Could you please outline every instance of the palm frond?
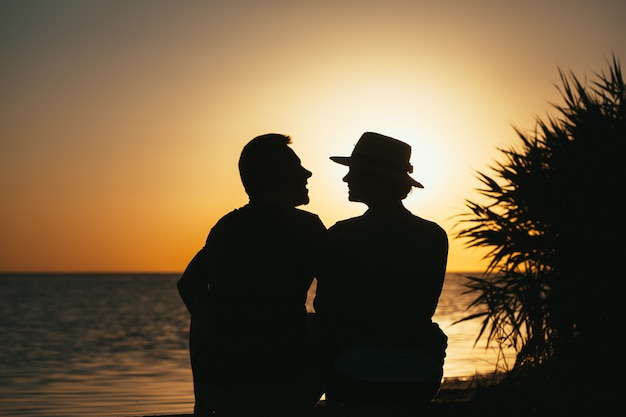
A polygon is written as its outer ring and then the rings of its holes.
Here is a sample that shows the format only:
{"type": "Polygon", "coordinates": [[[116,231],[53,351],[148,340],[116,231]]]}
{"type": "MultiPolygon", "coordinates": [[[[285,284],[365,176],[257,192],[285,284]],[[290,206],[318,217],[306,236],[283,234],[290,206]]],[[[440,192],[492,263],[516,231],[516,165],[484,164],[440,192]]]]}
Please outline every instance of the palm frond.
{"type": "MultiPolygon", "coordinates": [[[[626,151],[626,88],[618,60],[613,55],[608,71],[595,74],[596,80],[579,79],[573,72],[558,68],[563,105],[552,104],[557,114],[543,119],[537,119],[535,129],[529,133],[513,127],[521,143],[517,147],[499,148],[503,158],[489,167],[490,173],[477,172],[479,201],[465,200],[465,213],[458,216],[456,237],[464,240],[467,247],[487,248],[488,265],[482,277],[466,277],[466,292],[476,295],[470,305],[472,312],[458,321],[481,320],[480,330],[475,342],[484,337],[490,343],[514,347],[517,353],[516,366],[541,363],[583,337],[587,324],[585,315],[596,317],[598,311],[607,311],[612,308],[602,304],[602,297],[596,293],[612,286],[607,282],[612,276],[609,266],[599,266],[591,254],[596,253],[591,242],[608,242],[626,233],[623,226],[615,231],[599,203],[598,180],[613,185],[606,190],[617,190],[626,180],[621,160],[626,151]],[[601,268],[606,273],[594,277],[594,286],[586,285],[595,268],[601,268]]],[[[619,258],[619,250],[612,248],[603,248],[604,254],[619,258]]]]}

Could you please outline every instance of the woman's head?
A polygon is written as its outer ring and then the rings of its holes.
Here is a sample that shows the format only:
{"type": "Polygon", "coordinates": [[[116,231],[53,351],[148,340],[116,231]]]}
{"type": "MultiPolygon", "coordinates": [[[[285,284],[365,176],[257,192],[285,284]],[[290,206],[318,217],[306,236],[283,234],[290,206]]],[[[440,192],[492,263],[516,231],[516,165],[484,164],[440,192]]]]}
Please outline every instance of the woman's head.
{"type": "Polygon", "coordinates": [[[348,184],[349,192],[349,201],[362,202],[368,205],[398,202],[406,198],[413,186],[406,182],[401,182],[368,170],[356,167],[350,167],[349,173],[342,180],[348,184]]]}
{"type": "Polygon", "coordinates": [[[371,132],[365,132],[355,146],[350,157],[330,157],[335,162],[348,166],[350,170],[343,180],[347,183],[350,191],[349,200],[363,202],[369,205],[376,203],[391,203],[395,201],[399,202],[405,198],[413,187],[423,188],[423,186],[409,175],[413,169],[410,163],[411,147],[407,144],[394,138],[371,132]]]}

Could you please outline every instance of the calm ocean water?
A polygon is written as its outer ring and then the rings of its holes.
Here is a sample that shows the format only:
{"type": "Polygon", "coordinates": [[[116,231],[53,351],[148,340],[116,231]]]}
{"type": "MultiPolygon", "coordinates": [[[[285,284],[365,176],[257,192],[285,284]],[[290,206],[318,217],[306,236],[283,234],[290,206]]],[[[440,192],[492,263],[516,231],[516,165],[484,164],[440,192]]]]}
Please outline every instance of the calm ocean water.
{"type": "MultiPolygon", "coordinates": [[[[67,417],[82,416],[138,416],[183,413],[191,413],[193,409],[193,394],[187,347],[189,317],[177,293],[175,285],[178,275],[164,274],[6,274],[0,277],[0,416],[67,417]]],[[[473,347],[480,323],[450,324],[465,315],[471,296],[463,295],[462,276],[448,273],[435,319],[449,336],[449,345],[443,377],[470,377],[475,374],[494,372],[496,357],[495,350],[485,350],[484,341],[473,347]]]]}

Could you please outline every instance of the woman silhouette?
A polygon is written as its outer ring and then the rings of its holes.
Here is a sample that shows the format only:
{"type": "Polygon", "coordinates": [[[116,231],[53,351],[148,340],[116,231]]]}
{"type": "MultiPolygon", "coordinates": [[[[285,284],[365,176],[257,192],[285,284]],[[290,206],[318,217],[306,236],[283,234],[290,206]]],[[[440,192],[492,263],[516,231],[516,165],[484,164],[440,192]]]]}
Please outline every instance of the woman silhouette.
{"type": "Polygon", "coordinates": [[[349,185],[349,201],[365,203],[369,208],[362,216],[340,221],[327,231],[328,267],[318,277],[317,293],[314,304],[321,328],[326,330],[330,343],[326,395],[327,403],[350,405],[380,402],[418,404],[432,400],[439,389],[442,377],[447,337],[432,320],[442,288],[447,264],[448,240],[445,231],[435,223],[414,215],[405,208],[402,201],[414,187],[424,187],[408,175],[412,170],[409,160],[412,149],[408,144],[377,133],[367,132],[361,136],[350,157],[330,157],[334,161],[350,168],[343,180],[349,185]]]}

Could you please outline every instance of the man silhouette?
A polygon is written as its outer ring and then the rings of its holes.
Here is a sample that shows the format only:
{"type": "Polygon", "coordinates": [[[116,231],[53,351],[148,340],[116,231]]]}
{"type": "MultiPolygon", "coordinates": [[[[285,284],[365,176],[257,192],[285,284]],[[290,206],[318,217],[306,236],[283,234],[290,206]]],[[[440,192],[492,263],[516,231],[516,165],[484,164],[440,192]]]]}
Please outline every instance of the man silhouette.
{"type": "Polygon", "coordinates": [[[326,229],[317,215],[295,208],[309,202],[307,180],[312,174],[302,166],[300,160],[290,147],[291,137],[279,134],[266,134],[255,138],[244,147],[239,160],[239,169],[242,182],[249,197],[249,203],[221,218],[210,231],[205,245],[191,261],[177,284],[179,293],[191,315],[190,352],[196,402],[194,415],[208,415],[212,412],[235,413],[257,415],[266,411],[273,414],[311,407],[319,400],[322,390],[317,367],[313,366],[307,343],[307,315],[305,304],[308,290],[317,271],[320,247],[326,229]]]}
{"type": "Polygon", "coordinates": [[[413,405],[430,401],[438,391],[441,382],[447,338],[432,320],[442,288],[447,262],[448,242],[446,232],[435,223],[414,215],[405,208],[402,201],[413,187],[424,188],[408,174],[413,171],[409,159],[412,150],[408,144],[377,133],[365,132],[358,141],[350,157],[330,157],[334,162],[349,166],[349,172],[342,180],[348,183],[350,201],[365,203],[369,208],[362,216],[340,221],[329,229],[327,239],[328,266],[318,277],[317,293],[314,303],[318,318],[330,334],[331,346],[326,403],[350,405],[372,404],[376,402],[413,405]]]}

